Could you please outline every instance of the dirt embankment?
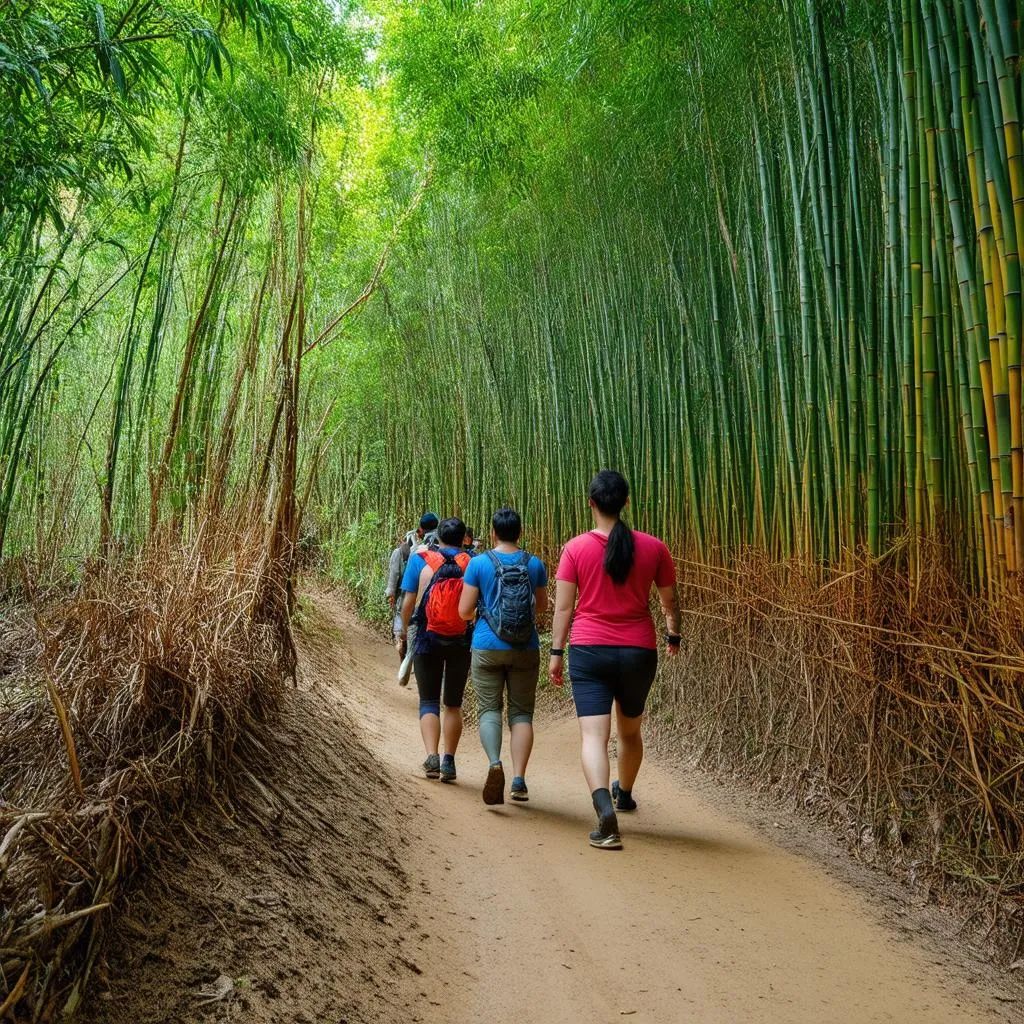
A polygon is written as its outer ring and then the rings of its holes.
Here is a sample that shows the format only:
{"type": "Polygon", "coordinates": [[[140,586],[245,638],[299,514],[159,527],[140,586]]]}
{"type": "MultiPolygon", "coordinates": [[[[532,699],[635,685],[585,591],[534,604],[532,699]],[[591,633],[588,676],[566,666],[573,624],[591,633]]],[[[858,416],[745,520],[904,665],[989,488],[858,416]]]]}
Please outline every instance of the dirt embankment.
{"type": "Polygon", "coordinates": [[[183,838],[179,871],[162,871],[133,898],[92,1013],[97,1024],[222,1020],[300,1022],[490,1022],[512,1018],[524,1024],[570,1021],[727,1022],[959,1024],[1019,1020],[1023,1003],[1009,976],[995,977],[946,940],[920,941],[920,920],[907,908],[903,932],[883,925],[876,907],[822,866],[819,856],[787,853],[720,801],[709,801],[696,780],[651,760],[636,790],[641,810],[622,821],[626,849],[621,854],[593,851],[584,843],[591,816],[578,765],[575,723],[548,710],[539,721],[529,804],[484,808],[479,791],[486,765],[470,728],[459,752],[459,783],[450,787],[420,778],[414,693],[395,684],[392,652],[328,599],[306,632],[303,680],[265,744],[243,754],[252,771],[240,780],[232,821],[214,809],[183,838]]]}
{"type": "Polygon", "coordinates": [[[300,687],[287,694],[280,717],[239,752],[242,766],[230,811],[212,806],[199,820],[182,825],[177,859],[164,861],[129,901],[86,1018],[98,1024],[154,1024],[166,1021],[230,1020],[308,1024],[330,1021],[408,1020],[413,993],[408,981],[418,975],[418,925],[410,909],[411,882],[402,850],[412,842],[402,824],[406,795],[362,743],[351,719],[332,693],[345,659],[337,628],[318,616],[301,633],[300,687]]]}

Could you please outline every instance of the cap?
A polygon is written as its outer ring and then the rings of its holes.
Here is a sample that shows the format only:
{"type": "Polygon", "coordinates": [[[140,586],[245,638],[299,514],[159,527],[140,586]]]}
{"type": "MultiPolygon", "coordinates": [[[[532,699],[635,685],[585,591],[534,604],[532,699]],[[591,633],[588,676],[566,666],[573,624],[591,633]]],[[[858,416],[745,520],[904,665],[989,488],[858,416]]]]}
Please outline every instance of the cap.
{"type": "Polygon", "coordinates": [[[421,517],[419,523],[420,528],[426,531],[436,529],[439,524],[439,519],[437,515],[431,512],[425,512],[421,517]]]}

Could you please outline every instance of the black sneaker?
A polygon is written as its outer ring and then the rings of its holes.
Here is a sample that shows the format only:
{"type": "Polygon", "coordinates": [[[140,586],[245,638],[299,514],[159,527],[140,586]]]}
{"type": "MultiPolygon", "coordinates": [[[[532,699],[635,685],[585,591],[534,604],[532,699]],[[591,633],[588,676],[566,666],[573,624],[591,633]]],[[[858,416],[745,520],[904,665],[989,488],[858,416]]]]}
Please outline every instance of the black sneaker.
{"type": "Polygon", "coordinates": [[[599,820],[597,829],[591,832],[589,838],[590,845],[595,848],[613,850],[622,848],[621,837],[619,833],[616,815],[614,813],[609,816],[599,820]]]}
{"type": "Polygon", "coordinates": [[[622,793],[619,782],[620,781],[616,780],[612,783],[611,792],[612,798],[615,803],[616,809],[620,811],[635,811],[638,805],[631,795],[627,796],[622,793]]]}
{"type": "Polygon", "coordinates": [[[605,833],[600,829],[596,829],[590,833],[589,840],[591,846],[598,849],[617,850],[622,848],[622,841],[618,832],[611,832],[605,833]]]}
{"type": "Polygon", "coordinates": [[[423,769],[427,779],[438,779],[440,776],[440,759],[438,754],[432,754],[427,756],[423,764],[423,769]]]}
{"type": "Polygon", "coordinates": [[[454,755],[446,754],[441,759],[439,767],[439,775],[442,782],[453,782],[457,779],[454,755]]]}
{"type": "Polygon", "coordinates": [[[499,762],[489,767],[482,793],[483,802],[488,805],[504,804],[504,796],[505,776],[502,764],[499,762]]]}

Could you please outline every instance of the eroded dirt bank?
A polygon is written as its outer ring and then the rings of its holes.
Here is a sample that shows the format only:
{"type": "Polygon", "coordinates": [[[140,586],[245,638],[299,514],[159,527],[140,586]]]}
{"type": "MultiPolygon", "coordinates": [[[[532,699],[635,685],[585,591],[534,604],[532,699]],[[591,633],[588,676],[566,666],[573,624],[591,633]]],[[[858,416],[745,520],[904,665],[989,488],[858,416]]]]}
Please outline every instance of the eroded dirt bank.
{"type": "Polygon", "coordinates": [[[241,781],[234,825],[211,813],[197,854],[181,855],[180,871],[165,885],[150,884],[138,894],[108,966],[109,984],[95,1004],[94,1020],[108,1024],[211,1020],[322,1022],[605,1022],[898,1022],[937,1024],[1020,1019],[1015,995],[969,979],[952,949],[939,952],[882,925],[866,901],[811,860],[787,853],[662,765],[646,764],[637,793],[641,811],[622,822],[626,847],[622,853],[595,852],[584,843],[591,816],[578,765],[575,723],[548,713],[540,719],[528,804],[484,808],[478,791],[486,768],[473,731],[468,727],[458,759],[460,782],[452,787],[420,778],[414,694],[394,683],[392,651],[325,597],[308,636],[304,682],[288,699],[274,738],[282,753],[241,781]]]}

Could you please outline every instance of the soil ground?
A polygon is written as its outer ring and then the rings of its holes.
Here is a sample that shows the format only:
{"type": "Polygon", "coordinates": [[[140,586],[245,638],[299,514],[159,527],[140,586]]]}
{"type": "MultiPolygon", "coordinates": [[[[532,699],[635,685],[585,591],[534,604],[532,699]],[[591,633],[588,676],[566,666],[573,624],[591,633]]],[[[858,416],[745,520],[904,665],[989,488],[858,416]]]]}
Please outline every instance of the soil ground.
{"type": "Polygon", "coordinates": [[[99,1024],[145,1024],[223,1020],[339,1024],[483,1022],[701,1022],[965,1024],[1023,1019],[1024,998],[1010,975],[998,976],[946,936],[948,923],[932,909],[916,909],[879,875],[859,867],[825,840],[801,839],[794,853],[792,834],[808,827],[796,818],[771,820],[712,787],[706,778],[650,758],[635,792],[641,809],[622,820],[624,851],[593,851],[585,842],[593,817],[580,769],[575,721],[555,704],[539,715],[528,803],[485,808],[479,794],[486,768],[473,728],[467,727],[458,758],[459,781],[450,786],[421,778],[415,690],[397,687],[394,650],[355,621],[336,599],[322,595],[305,629],[301,686],[288,694],[272,733],[247,749],[232,814],[213,808],[183,834],[176,863],[162,862],[131,899],[88,1018],[99,1024]],[[789,834],[788,850],[776,841],[779,830],[789,834]]]}

